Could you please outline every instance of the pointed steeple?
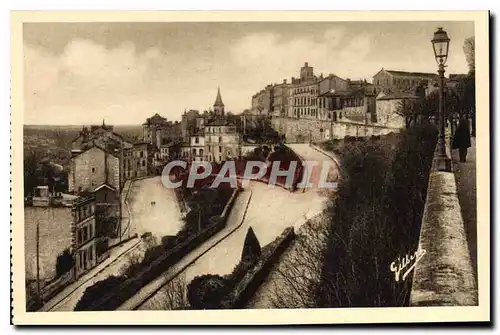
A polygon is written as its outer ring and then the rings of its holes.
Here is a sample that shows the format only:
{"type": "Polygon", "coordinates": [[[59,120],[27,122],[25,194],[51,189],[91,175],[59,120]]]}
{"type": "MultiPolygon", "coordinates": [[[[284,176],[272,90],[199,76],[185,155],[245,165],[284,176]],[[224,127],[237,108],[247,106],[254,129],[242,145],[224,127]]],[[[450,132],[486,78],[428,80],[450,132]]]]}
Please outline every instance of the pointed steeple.
{"type": "Polygon", "coordinates": [[[222,101],[220,90],[220,88],[218,85],[218,89],[216,99],[213,106],[214,108],[215,114],[218,116],[223,116],[224,114],[224,105],[222,101]]]}
{"type": "Polygon", "coordinates": [[[224,106],[224,105],[222,101],[220,90],[220,89],[219,85],[218,88],[216,99],[214,104],[214,108],[216,106],[224,106]]]}

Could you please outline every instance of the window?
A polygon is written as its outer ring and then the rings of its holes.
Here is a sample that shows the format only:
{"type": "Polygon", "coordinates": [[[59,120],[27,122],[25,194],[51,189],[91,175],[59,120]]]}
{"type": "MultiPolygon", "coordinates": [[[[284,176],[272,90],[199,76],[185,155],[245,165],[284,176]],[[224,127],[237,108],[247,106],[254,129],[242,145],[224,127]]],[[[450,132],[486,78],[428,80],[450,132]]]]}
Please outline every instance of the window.
{"type": "Polygon", "coordinates": [[[82,231],[81,229],[78,230],[77,239],[77,245],[79,245],[83,242],[83,238],[82,231]]]}
{"type": "Polygon", "coordinates": [[[87,239],[87,226],[84,226],[82,229],[82,243],[84,243],[87,239]]]}
{"type": "Polygon", "coordinates": [[[223,152],[222,151],[222,147],[220,145],[219,147],[219,153],[223,152]]]}
{"type": "Polygon", "coordinates": [[[199,155],[202,156],[203,156],[203,149],[200,148],[199,151],[199,155]]]}
{"type": "Polygon", "coordinates": [[[222,137],[219,137],[218,141],[219,139],[219,143],[222,143],[222,137]]]}
{"type": "Polygon", "coordinates": [[[196,148],[193,148],[192,150],[192,154],[195,155],[196,155],[196,148]]]}
{"type": "Polygon", "coordinates": [[[145,167],[145,162],[146,164],[145,160],[142,160],[142,166],[145,167]]]}
{"type": "Polygon", "coordinates": [[[89,225],[89,238],[92,238],[93,236],[93,226],[91,225],[89,225]]]}
{"type": "Polygon", "coordinates": [[[95,172],[95,168],[93,166],[92,171],[93,174],[95,172]]]}
{"type": "Polygon", "coordinates": [[[198,144],[199,142],[199,137],[195,137],[195,143],[198,144]]]}

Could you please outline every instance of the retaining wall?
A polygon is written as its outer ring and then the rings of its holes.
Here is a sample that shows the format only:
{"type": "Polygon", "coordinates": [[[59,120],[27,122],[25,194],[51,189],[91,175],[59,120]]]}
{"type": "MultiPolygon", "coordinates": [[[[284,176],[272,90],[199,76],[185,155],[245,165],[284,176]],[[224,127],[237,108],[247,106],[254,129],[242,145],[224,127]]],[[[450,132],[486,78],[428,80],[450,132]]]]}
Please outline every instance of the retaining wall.
{"type": "Polygon", "coordinates": [[[236,188],[220,216],[215,216],[210,219],[210,225],[200,232],[192,236],[185,241],[168,250],[158,258],[153,261],[135,276],[127,279],[115,290],[104,296],[85,310],[115,310],[122,304],[137,293],[143,287],[155,279],[170,267],[209,238],[221,230],[225,227],[227,218],[232,207],[235,199],[239,190],[236,188]]]}

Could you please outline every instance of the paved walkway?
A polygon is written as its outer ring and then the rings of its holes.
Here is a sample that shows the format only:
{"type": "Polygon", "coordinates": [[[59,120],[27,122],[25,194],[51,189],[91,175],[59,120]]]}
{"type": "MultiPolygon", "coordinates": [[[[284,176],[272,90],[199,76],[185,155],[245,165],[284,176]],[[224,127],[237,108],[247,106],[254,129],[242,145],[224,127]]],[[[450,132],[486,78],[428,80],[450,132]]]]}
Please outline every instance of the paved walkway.
{"type": "Polygon", "coordinates": [[[455,175],[459,200],[461,206],[467,240],[471,257],[472,265],[477,279],[477,223],[476,180],[476,157],[475,138],[471,138],[472,146],[469,148],[466,162],[462,163],[459,161],[458,150],[453,150],[452,156],[454,173],[455,175]]]}
{"type": "MultiPolygon", "coordinates": [[[[227,220],[227,224],[224,228],[185,256],[178,262],[172,266],[163,274],[145,286],[136,294],[119,307],[118,310],[131,310],[136,309],[147,310],[158,309],[154,307],[162,304],[157,300],[162,298],[162,288],[170,281],[195,263],[199,264],[205,260],[205,255],[213,248],[218,248],[219,244],[241,227],[252,194],[249,190],[239,194],[235,200],[235,202],[227,220]]],[[[212,260],[220,262],[222,260],[212,260]]]]}

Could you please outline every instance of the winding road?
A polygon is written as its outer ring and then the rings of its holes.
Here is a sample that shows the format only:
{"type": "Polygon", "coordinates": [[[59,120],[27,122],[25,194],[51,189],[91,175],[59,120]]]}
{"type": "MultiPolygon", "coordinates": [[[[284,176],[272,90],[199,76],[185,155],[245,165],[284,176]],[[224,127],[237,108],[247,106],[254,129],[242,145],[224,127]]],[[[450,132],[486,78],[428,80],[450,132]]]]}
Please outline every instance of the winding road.
{"type": "MultiPolygon", "coordinates": [[[[224,275],[229,274],[238,263],[240,259],[244,241],[248,229],[252,227],[262,247],[274,240],[285,228],[293,226],[297,229],[304,223],[324,210],[327,198],[325,192],[317,188],[308,189],[304,192],[298,191],[292,193],[278,186],[272,186],[259,182],[250,182],[249,189],[253,192],[243,222],[239,228],[226,238],[199,258],[183,271],[177,274],[183,276],[187,285],[194,277],[205,274],[215,274],[224,275]]],[[[331,170],[330,175],[335,181],[338,174],[338,170],[330,158],[307,144],[298,144],[289,146],[305,160],[316,160],[320,169],[324,161],[328,161],[331,170]]],[[[164,287],[151,296],[138,307],[142,310],[157,310],[162,309],[162,300],[168,287],[164,287]]],[[[236,210],[244,204],[240,203],[232,210],[236,210]]],[[[129,310],[130,305],[124,307],[129,310]]]]}

